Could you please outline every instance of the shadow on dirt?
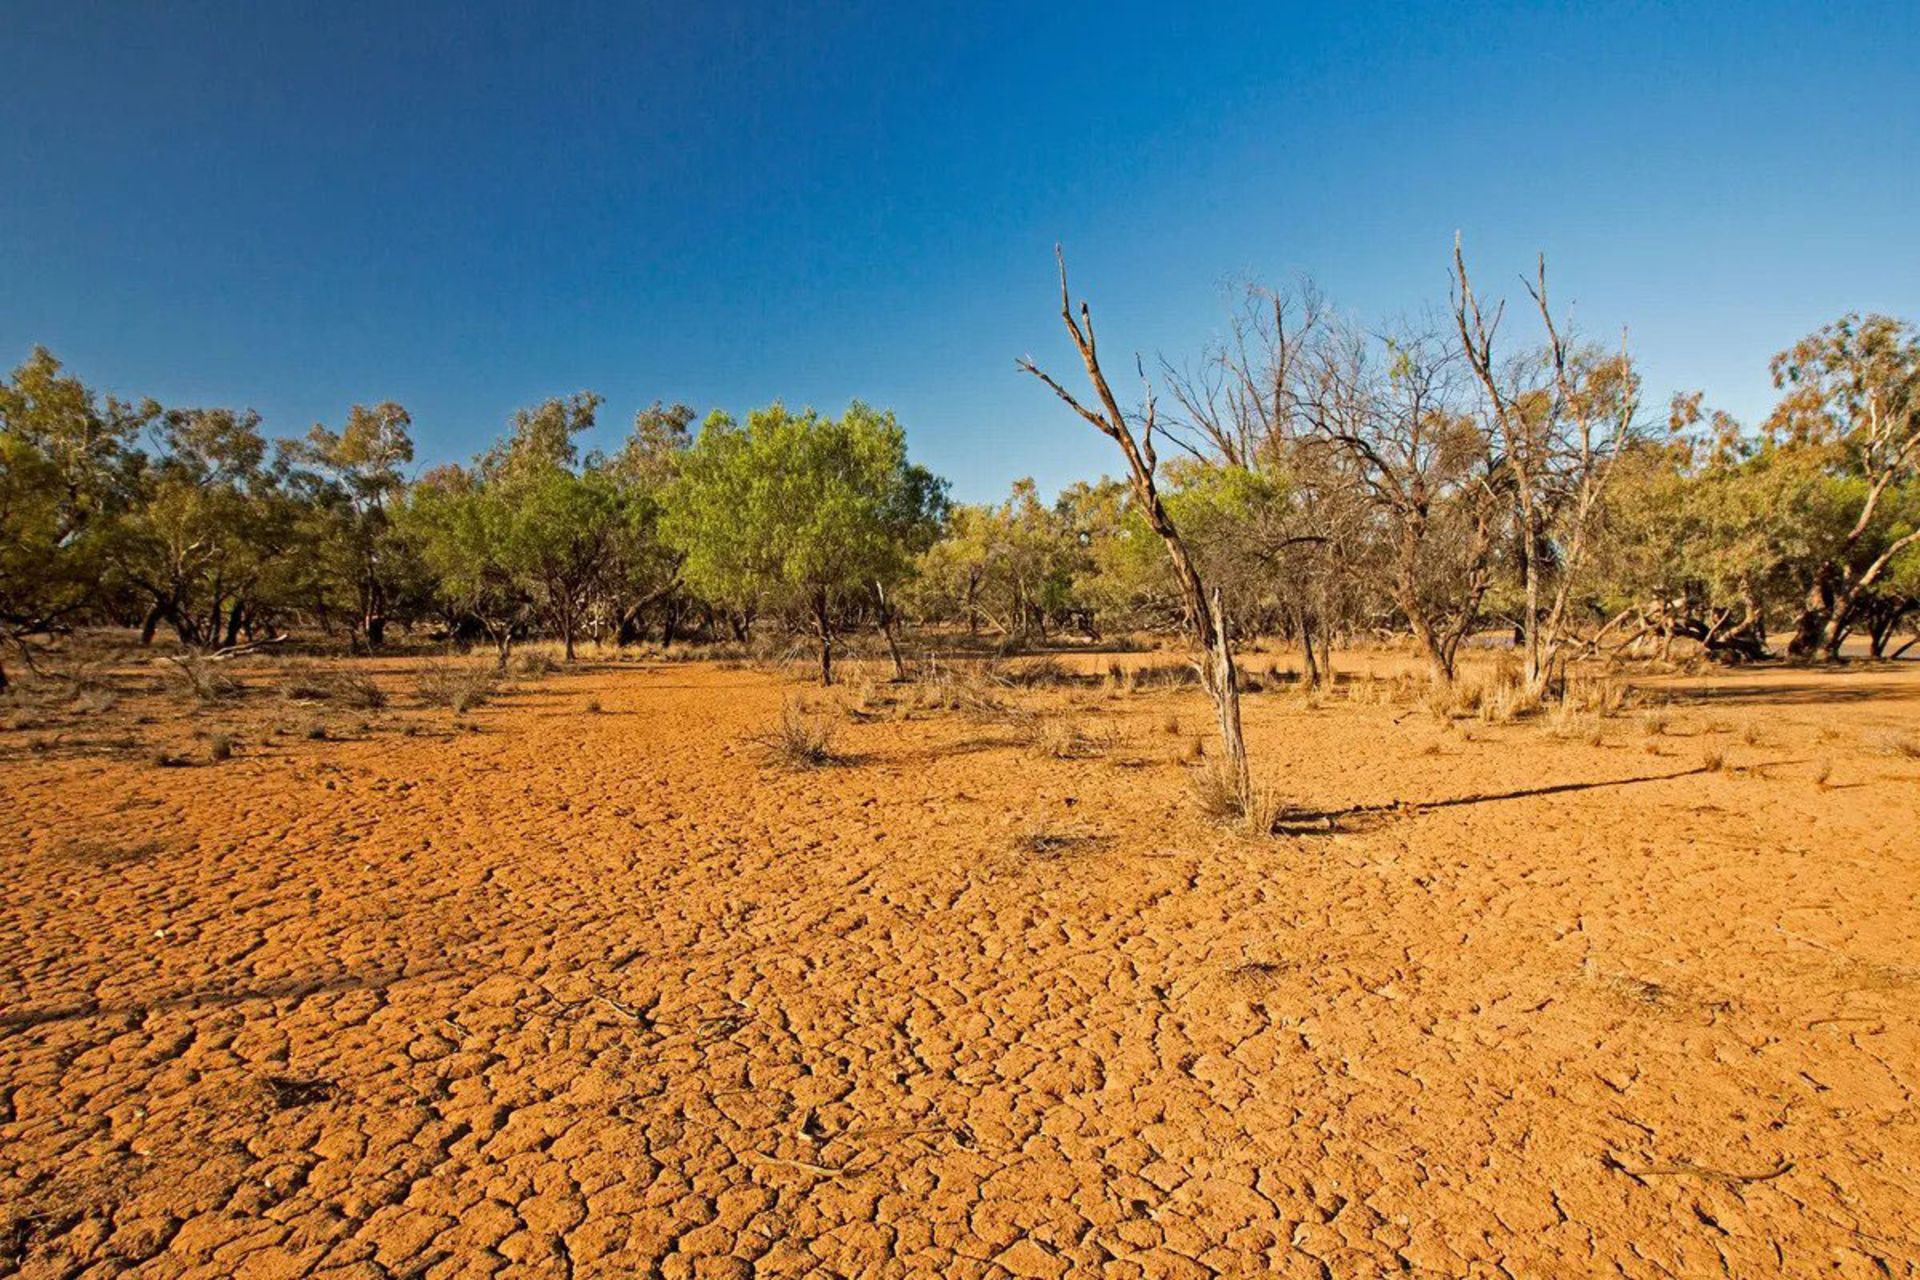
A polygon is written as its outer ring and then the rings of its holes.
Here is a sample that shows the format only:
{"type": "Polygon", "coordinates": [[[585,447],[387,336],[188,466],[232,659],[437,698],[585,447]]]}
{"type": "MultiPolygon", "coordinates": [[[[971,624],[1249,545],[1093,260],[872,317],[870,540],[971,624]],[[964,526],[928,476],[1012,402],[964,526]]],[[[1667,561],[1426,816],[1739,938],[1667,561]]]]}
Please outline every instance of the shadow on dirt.
{"type": "Polygon", "coordinates": [[[1702,765],[1672,772],[1623,778],[1549,784],[1500,792],[1485,792],[1425,801],[1396,801],[1382,805],[1360,805],[1328,810],[1290,810],[1277,822],[1275,830],[1284,834],[1348,833],[1375,829],[1394,819],[1416,816],[1424,811],[1546,796],[1683,778],[1713,771],[1702,765]]]}

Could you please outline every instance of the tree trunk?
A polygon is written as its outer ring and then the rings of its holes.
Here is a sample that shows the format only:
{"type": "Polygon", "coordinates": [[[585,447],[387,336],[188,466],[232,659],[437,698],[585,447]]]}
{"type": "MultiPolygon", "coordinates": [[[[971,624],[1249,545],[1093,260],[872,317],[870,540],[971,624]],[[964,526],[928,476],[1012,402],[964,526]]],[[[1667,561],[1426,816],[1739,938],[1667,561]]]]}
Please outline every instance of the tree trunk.
{"type": "Polygon", "coordinates": [[[884,637],[894,669],[895,682],[905,682],[908,677],[897,635],[896,621],[893,609],[887,599],[884,587],[876,581],[875,590],[878,603],[880,628],[884,637]]]}
{"type": "Polygon", "coordinates": [[[832,667],[833,652],[832,643],[833,639],[829,605],[825,592],[816,595],[814,608],[820,641],[821,682],[823,686],[831,686],[833,682],[832,667]]]}

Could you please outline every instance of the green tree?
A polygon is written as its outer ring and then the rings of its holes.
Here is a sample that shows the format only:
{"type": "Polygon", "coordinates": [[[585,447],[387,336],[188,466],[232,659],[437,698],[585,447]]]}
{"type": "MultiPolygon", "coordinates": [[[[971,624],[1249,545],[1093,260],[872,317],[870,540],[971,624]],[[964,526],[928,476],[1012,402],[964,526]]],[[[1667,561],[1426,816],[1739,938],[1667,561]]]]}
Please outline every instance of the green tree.
{"type": "Polygon", "coordinates": [[[322,609],[336,590],[351,602],[352,629],[373,649],[382,645],[390,611],[407,575],[406,548],[393,531],[392,512],[407,486],[403,469],[414,457],[410,416],[399,404],[385,402],[371,408],[355,404],[339,433],[316,423],[304,440],[289,443],[284,451],[291,462],[312,469],[295,477],[303,502],[303,522],[311,535],[306,541],[317,565],[322,609]]]}
{"type": "MultiPolygon", "coordinates": [[[[150,403],[137,407],[107,397],[104,403],[43,348],[36,348],[0,389],[0,640],[27,656],[24,638],[58,628],[93,600],[105,565],[110,522],[125,507],[138,457],[131,448],[138,433],[159,411],[150,403]]],[[[7,686],[4,648],[0,648],[0,690],[7,686]]]]}
{"type": "Polygon", "coordinates": [[[915,558],[932,543],[944,503],[944,483],[908,460],[904,431],[893,416],[855,402],[840,418],[789,411],[779,403],[751,414],[743,427],[720,414],[710,418],[685,456],[669,492],[662,528],[666,541],[684,557],[683,574],[694,589],[715,602],[745,603],[763,599],[806,616],[819,639],[822,684],[832,684],[833,644],[838,617],[855,601],[881,600],[912,572],[915,558]]]}
{"type": "Polygon", "coordinates": [[[1776,355],[1771,365],[1775,383],[1784,393],[1768,424],[1769,434],[1784,447],[1803,450],[1820,460],[1833,482],[1828,498],[1846,513],[1837,537],[1819,550],[1788,650],[1794,655],[1836,657],[1862,601],[1907,549],[1920,543],[1920,528],[1899,496],[1920,477],[1920,332],[1912,324],[1883,315],[1847,315],[1776,355]]]}

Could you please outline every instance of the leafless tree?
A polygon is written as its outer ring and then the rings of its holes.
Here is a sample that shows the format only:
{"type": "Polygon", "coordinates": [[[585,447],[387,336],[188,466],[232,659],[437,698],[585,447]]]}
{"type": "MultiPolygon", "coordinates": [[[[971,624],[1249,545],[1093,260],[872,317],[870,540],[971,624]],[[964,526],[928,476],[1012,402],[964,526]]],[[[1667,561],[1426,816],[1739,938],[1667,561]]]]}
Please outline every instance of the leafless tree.
{"type": "Polygon", "coordinates": [[[1070,295],[1063,253],[1056,247],[1062,320],[1080,357],[1095,397],[1091,408],[1025,356],[1017,366],[1040,380],[1090,425],[1114,441],[1125,459],[1135,502],[1149,526],[1165,545],[1175,574],[1205,688],[1215,707],[1225,760],[1244,812],[1252,802],[1252,787],[1242,730],[1237,675],[1219,591],[1209,594],[1186,543],[1163,504],[1156,480],[1158,460],[1154,438],[1158,423],[1152,384],[1147,382],[1137,436],[1128,414],[1122,408],[1100,363],[1089,306],[1083,300],[1076,317],[1070,295]]]}
{"type": "Polygon", "coordinates": [[[1520,625],[1525,688],[1535,697],[1545,695],[1569,635],[1571,605],[1615,466],[1636,434],[1640,383],[1623,343],[1617,355],[1576,344],[1554,317],[1548,298],[1545,258],[1538,258],[1535,279],[1525,285],[1546,328],[1541,349],[1506,360],[1496,355],[1495,342],[1505,303],[1497,304],[1489,318],[1472,290],[1458,236],[1454,249],[1453,316],[1467,363],[1485,392],[1499,460],[1509,480],[1525,594],[1520,625]]]}

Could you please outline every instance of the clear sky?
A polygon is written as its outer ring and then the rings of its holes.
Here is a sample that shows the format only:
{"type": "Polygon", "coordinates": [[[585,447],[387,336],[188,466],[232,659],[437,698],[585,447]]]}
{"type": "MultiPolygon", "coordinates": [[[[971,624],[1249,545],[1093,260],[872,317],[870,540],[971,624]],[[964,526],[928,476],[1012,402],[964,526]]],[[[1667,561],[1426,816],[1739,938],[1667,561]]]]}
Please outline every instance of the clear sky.
{"type": "Polygon", "coordinates": [[[514,407],[586,387],[608,397],[598,438],[617,441],[636,407],[657,397],[740,410],[778,398],[835,410],[855,396],[900,412],[918,456],[978,500],[1031,473],[1047,488],[1115,466],[1104,444],[1012,365],[1025,352],[1073,373],[1054,309],[1052,244],[1061,239],[1110,351],[1185,356],[1219,329],[1226,282],[1311,274],[1341,306],[1373,318],[1444,302],[1451,236],[1462,230],[1480,284],[1512,289],[1540,249],[1588,333],[1630,331],[1654,396],[1693,386],[1750,420],[1766,410],[1768,355],[1848,308],[1920,315],[1920,4],[1429,5],[838,3],[126,3],[0,1],[0,351],[8,368],[41,342],[92,383],[122,395],[258,408],[276,435],[341,421],[350,402],[396,399],[411,409],[424,462],[466,457],[488,442],[514,407]]]}

